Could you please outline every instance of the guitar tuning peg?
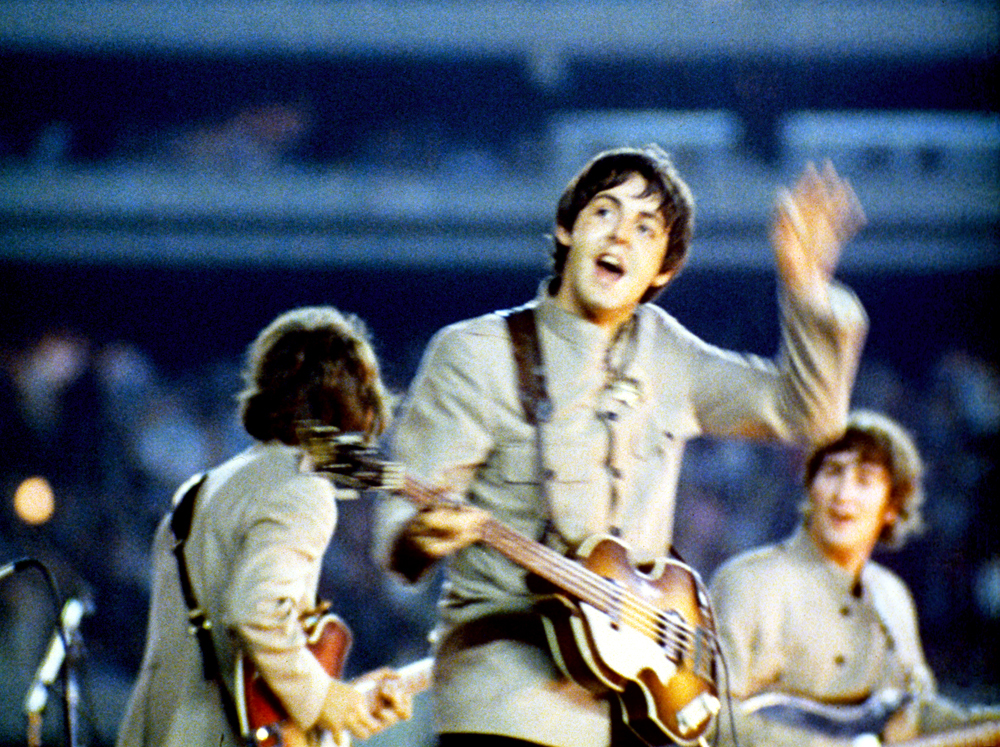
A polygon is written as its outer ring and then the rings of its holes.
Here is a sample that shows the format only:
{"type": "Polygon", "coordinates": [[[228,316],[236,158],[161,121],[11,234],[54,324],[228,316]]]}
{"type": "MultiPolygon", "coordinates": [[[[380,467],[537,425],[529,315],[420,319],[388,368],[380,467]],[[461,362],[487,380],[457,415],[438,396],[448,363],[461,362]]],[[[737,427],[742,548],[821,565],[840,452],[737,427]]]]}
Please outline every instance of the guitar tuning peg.
{"type": "Polygon", "coordinates": [[[389,490],[398,491],[403,489],[405,482],[405,470],[402,464],[396,463],[388,463],[386,466],[385,485],[385,489],[389,490]]]}

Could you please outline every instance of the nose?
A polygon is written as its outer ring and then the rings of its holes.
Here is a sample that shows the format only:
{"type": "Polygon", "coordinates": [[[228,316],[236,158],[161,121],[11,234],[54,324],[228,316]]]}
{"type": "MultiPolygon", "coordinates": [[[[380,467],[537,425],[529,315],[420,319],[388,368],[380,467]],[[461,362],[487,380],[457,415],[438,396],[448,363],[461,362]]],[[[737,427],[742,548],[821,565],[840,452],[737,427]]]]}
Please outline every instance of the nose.
{"type": "Polygon", "coordinates": [[[610,237],[615,243],[622,244],[627,243],[628,237],[627,231],[625,229],[625,221],[621,218],[615,219],[610,228],[610,237]]]}
{"type": "Polygon", "coordinates": [[[833,487],[834,500],[840,503],[844,503],[851,500],[854,496],[855,492],[855,482],[849,473],[844,473],[837,477],[833,487]]]}

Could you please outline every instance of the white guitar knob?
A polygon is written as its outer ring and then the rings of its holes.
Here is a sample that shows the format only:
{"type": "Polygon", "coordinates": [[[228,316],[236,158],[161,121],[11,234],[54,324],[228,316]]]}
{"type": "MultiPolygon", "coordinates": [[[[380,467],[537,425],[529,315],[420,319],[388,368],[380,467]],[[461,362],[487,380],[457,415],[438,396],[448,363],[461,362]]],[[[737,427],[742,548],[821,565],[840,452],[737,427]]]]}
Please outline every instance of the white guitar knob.
{"type": "Polygon", "coordinates": [[[678,728],[682,734],[689,734],[699,729],[712,717],[717,714],[720,708],[719,699],[708,693],[702,693],[684,706],[677,714],[678,728]]]}

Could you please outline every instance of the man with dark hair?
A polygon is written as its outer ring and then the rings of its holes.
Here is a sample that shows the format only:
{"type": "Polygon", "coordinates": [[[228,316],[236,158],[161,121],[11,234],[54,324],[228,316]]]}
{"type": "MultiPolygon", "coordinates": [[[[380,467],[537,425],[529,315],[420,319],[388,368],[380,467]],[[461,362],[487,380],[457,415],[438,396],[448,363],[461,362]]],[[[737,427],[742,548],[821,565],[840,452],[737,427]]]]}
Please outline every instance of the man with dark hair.
{"type": "MultiPolygon", "coordinates": [[[[323,557],[337,522],[336,489],[328,479],[310,470],[310,456],[300,447],[298,426],[304,422],[330,425],[375,439],[386,427],[389,407],[375,356],[362,321],[329,307],[305,307],[282,314],[260,333],[248,351],[239,409],[244,427],[257,442],[242,453],[209,471],[196,494],[190,530],[183,545],[183,561],[195,598],[211,624],[210,658],[218,658],[218,675],[230,692],[207,676],[198,640],[189,631],[189,610],[174,549],[176,538],[169,514],[159,526],[154,544],[153,591],[144,659],[118,739],[119,747],[215,747],[240,744],[232,717],[231,689],[236,660],[246,654],[301,733],[312,740],[328,730],[338,745],[345,744],[348,732],[362,739],[409,714],[410,700],[392,690],[388,671],[375,678],[384,689],[373,714],[355,687],[332,678],[307,648],[302,620],[317,608],[316,593],[323,557]]],[[[175,507],[186,492],[183,486],[175,499],[175,507]]]]}
{"type": "MultiPolygon", "coordinates": [[[[575,551],[590,536],[606,532],[629,546],[636,564],[648,563],[669,553],[677,479],[684,442],[702,434],[794,440],[825,438],[841,427],[867,325],[855,296],[830,280],[841,246],[863,220],[852,190],[831,170],[809,170],[779,204],[773,235],[782,282],[783,352],[775,362],[720,350],[696,338],[659,307],[646,303],[676,275],[687,253],[693,222],[693,201],[664,151],[653,146],[600,153],[570,182],[558,205],[554,234],[554,274],[527,306],[460,322],[439,332],[430,344],[390,441],[393,455],[419,479],[460,499],[463,504],[414,510],[398,498],[383,505],[381,549],[390,567],[414,580],[436,560],[450,554],[438,628],[434,692],[441,745],[531,743],[567,747],[624,745],[630,734],[617,720],[617,706],[565,676],[550,649],[546,623],[535,604],[542,598],[523,568],[480,542],[486,513],[558,552],[575,551]]],[[[696,698],[685,715],[696,728],[716,705],[708,696],[696,698]]]]}
{"type": "MultiPolygon", "coordinates": [[[[876,412],[860,411],[851,414],[844,434],[812,451],[806,463],[804,523],[784,542],[744,553],[726,562],[716,573],[710,586],[734,704],[733,722],[740,746],[805,747],[844,743],[845,735],[857,737],[881,728],[882,710],[889,719],[882,736],[894,741],[955,728],[976,720],[1000,718],[998,711],[961,709],[936,695],[935,681],[922,652],[913,600],[905,584],[892,572],[870,559],[877,543],[896,548],[921,527],[923,464],[912,438],[898,423],[876,412]],[[814,705],[856,705],[872,697],[865,709],[813,709],[814,705]],[[806,712],[826,720],[805,725],[806,712]],[[781,699],[770,694],[792,695],[806,700],[781,699]]],[[[724,716],[721,730],[727,744],[732,731],[724,716]]],[[[997,744],[969,739],[955,744],[997,744]]],[[[992,738],[1000,738],[1000,723],[992,738]]]]}

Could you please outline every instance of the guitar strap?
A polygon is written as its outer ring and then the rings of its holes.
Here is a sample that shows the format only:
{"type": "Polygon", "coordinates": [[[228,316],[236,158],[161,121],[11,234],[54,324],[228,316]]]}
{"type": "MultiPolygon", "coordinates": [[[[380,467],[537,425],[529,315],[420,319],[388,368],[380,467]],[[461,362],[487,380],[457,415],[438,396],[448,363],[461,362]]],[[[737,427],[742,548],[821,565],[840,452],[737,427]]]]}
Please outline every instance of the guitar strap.
{"type": "MultiPolygon", "coordinates": [[[[540,541],[547,544],[546,540],[556,532],[552,519],[548,491],[548,482],[552,477],[552,473],[544,467],[544,456],[542,426],[551,419],[552,405],[546,389],[544,371],[533,306],[527,305],[499,313],[504,316],[509,330],[513,352],[518,374],[518,393],[527,421],[535,430],[537,472],[542,498],[548,512],[540,541]]],[[[623,721],[621,709],[616,708],[609,695],[612,740],[613,744],[623,747],[646,747],[646,743],[623,721]]]]}
{"type": "Polygon", "coordinates": [[[533,308],[529,305],[502,312],[506,320],[510,334],[514,357],[518,370],[519,397],[525,412],[527,422],[536,428],[550,419],[552,406],[546,391],[544,371],[533,308]]]}
{"type": "Polygon", "coordinates": [[[189,632],[195,636],[201,651],[204,680],[216,682],[225,716],[238,740],[243,738],[234,698],[222,675],[217,653],[212,638],[212,624],[203,608],[198,604],[190,578],[184,549],[191,527],[197,495],[207,477],[207,473],[200,473],[189,480],[171,514],[170,527],[175,539],[173,552],[177,561],[180,586],[184,602],[188,608],[189,632]]]}
{"type": "Polygon", "coordinates": [[[500,312],[505,319],[510,335],[512,351],[518,374],[518,396],[524,410],[526,421],[535,429],[536,457],[536,469],[542,498],[548,512],[542,534],[543,540],[554,532],[549,499],[548,481],[553,475],[544,467],[544,449],[542,426],[550,420],[552,413],[552,405],[546,389],[544,369],[538,336],[534,309],[530,304],[500,312]]]}

